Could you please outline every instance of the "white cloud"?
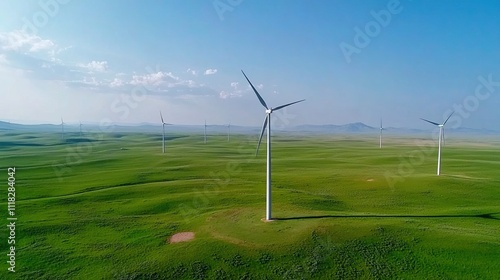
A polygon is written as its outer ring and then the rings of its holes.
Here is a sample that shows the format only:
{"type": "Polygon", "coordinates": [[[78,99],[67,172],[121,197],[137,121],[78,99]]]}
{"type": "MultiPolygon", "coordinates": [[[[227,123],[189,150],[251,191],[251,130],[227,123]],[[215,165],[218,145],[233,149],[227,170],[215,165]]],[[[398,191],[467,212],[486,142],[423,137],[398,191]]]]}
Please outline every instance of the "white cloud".
{"type": "Polygon", "coordinates": [[[36,35],[29,34],[24,31],[20,30],[15,30],[15,31],[4,33],[0,33],[0,45],[2,50],[23,51],[34,52],[55,50],[56,46],[51,40],[43,39],[36,35]]]}
{"type": "Polygon", "coordinates": [[[103,72],[107,71],[108,67],[108,62],[106,61],[91,61],[90,63],[86,64],[78,64],[77,66],[84,68],[90,71],[91,72],[103,72]]]}
{"type": "MultiPolygon", "coordinates": [[[[191,80],[185,80],[183,81],[182,81],[178,83],[174,84],[170,84],[169,87],[172,87],[176,85],[182,85],[187,86],[191,88],[196,87],[198,86],[195,81],[191,80]]],[[[199,86],[201,86],[200,84],[199,86]]]]}
{"type": "Polygon", "coordinates": [[[88,85],[97,86],[101,84],[99,81],[97,81],[95,77],[84,77],[83,82],[83,83],[88,85]]]}
{"type": "Polygon", "coordinates": [[[212,68],[208,69],[204,72],[204,75],[211,75],[216,74],[218,70],[216,69],[210,69],[212,68]]]}
{"type": "Polygon", "coordinates": [[[133,75],[132,79],[130,83],[130,84],[135,85],[158,85],[164,82],[164,78],[167,77],[167,73],[159,71],[160,72],[142,75],[133,75]]]}
{"type": "Polygon", "coordinates": [[[42,72],[52,66],[60,65],[64,67],[64,62],[56,56],[72,47],[61,48],[52,41],[48,39],[43,39],[35,34],[29,34],[24,31],[18,30],[9,32],[0,32],[0,51],[4,51],[4,60],[7,60],[12,67],[29,71],[39,74],[41,69],[42,70],[41,75],[43,76],[47,74],[42,72]]]}
{"type": "Polygon", "coordinates": [[[224,91],[222,91],[219,93],[219,97],[223,99],[226,99],[230,97],[231,95],[231,94],[224,91]]]}
{"type": "Polygon", "coordinates": [[[165,74],[166,76],[176,81],[179,81],[180,79],[180,78],[174,75],[170,72],[169,72],[165,74]]]}
{"type": "Polygon", "coordinates": [[[223,99],[231,98],[236,97],[242,97],[242,96],[241,92],[235,91],[237,92],[230,92],[222,91],[219,93],[219,97],[223,99]]]}
{"type": "Polygon", "coordinates": [[[121,79],[117,78],[113,78],[115,79],[110,83],[110,87],[113,88],[117,88],[122,86],[126,83],[121,79]]]}
{"type": "Polygon", "coordinates": [[[240,88],[240,86],[239,82],[231,82],[230,84],[231,90],[227,91],[224,91],[224,90],[219,93],[219,97],[223,99],[231,98],[236,97],[241,97],[243,96],[243,92],[244,90],[240,88]]]}
{"type": "Polygon", "coordinates": [[[130,84],[133,85],[156,86],[156,90],[164,91],[168,88],[183,87],[187,87],[191,88],[202,87],[192,80],[184,80],[170,72],[164,72],[160,71],[156,73],[147,74],[143,75],[133,75],[130,84]]]}
{"type": "Polygon", "coordinates": [[[4,54],[0,54],[0,63],[7,63],[8,62],[4,54]]]}
{"type": "Polygon", "coordinates": [[[262,84],[260,84],[258,85],[257,86],[258,89],[263,89],[264,87],[264,85],[262,84]]]}
{"type": "Polygon", "coordinates": [[[190,73],[195,76],[197,76],[197,71],[190,68],[188,68],[186,72],[189,73],[190,73]]]}

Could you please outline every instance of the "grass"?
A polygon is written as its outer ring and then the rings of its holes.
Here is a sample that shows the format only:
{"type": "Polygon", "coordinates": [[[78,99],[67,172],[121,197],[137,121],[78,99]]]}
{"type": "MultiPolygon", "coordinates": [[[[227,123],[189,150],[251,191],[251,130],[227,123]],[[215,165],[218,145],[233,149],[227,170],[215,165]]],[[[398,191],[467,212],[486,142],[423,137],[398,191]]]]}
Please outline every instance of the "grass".
{"type": "MultiPolygon", "coordinates": [[[[18,279],[337,279],[453,278],[497,279],[500,271],[497,261],[500,257],[500,173],[500,142],[493,140],[466,141],[450,139],[443,150],[442,176],[436,176],[436,149],[430,140],[399,137],[387,138],[384,149],[378,149],[377,137],[336,135],[332,136],[299,137],[279,135],[273,138],[273,215],[278,220],[266,223],[261,221],[265,212],[265,149],[255,158],[256,136],[233,136],[229,144],[223,135],[209,137],[206,146],[201,135],[172,135],[167,140],[167,154],[161,154],[161,135],[122,133],[80,135],[67,133],[67,141],[61,141],[58,134],[0,132],[0,178],[7,183],[7,167],[16,167],[17,230],[16,237],[16,275],[18,279]],[[168,244],[168,236],[181,231],[194,231],[197,237],[191,242],[168,244]]],[[[1,232],[0,250],[8,251],[6,227],[1,232]]],[[[9,277],[6,263],[0,278],[9,277]]],[[[7,208],[5,199],[0,207],[7,208]]]]}

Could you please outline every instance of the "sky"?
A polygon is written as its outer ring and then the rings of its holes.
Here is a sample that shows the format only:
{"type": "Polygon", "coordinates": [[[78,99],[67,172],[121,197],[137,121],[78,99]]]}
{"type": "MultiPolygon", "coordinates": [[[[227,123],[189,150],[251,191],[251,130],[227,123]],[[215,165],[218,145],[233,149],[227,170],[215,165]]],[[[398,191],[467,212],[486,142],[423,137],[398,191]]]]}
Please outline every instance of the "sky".
{"type": "Polygon", "coordinates": [[[369,1],[227,0],[123,1],[28,0],[0,2],[0,120],[29,124],[44,123],[59,124],[62,117],[65,123],[108,123],[127,124],[160,123],[160,110],[166,122],[178,124],[226,124],[260,126],[266,113],[242,74],[243,69],[269,106],[274,107],[301,99],[307,100],[273,113],[273,121],[283,126],[310,124],[342,124],[360,122],[376,127],[383,118],[384,127],[429,128],[429,124],[418,119],[424,118],[441,123],[455,110],[448,124],[455,127],[500,129],[500,1],[461,1],[373,0],[369,1]]]}

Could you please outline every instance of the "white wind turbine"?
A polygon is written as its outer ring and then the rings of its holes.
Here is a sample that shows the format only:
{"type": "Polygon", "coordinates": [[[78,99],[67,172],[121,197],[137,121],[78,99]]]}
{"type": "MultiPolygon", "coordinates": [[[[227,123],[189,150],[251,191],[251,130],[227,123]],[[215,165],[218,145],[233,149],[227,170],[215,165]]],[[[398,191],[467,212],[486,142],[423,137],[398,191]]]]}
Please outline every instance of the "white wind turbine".
{"type": "Polygon", "coordinates": [[[421,120],[422,120],[437,126],[439,127],[439,131],[438,150],[438,156],[437,169],[437,173],[438,177],[440,175],[441,165],[441,145],[443,141],[444,137],[444,127],[447,122],[453,114],[455,112],[452,112],[445,121],[441,124],[434,122],[421,118],[421,120]]]}
{"type": "Polygon", "coordinates": [[[267,126],[267,166],[266,189],[266,220],[269,221],[272,219],[271,212],[271,114],[275,111],[300,102],[305,101],[305,99],[297,101],[283,105],[273,108],[268,107],[267,105],[256,89],[247,77],[243,71],[242,72],[248,82],[255,93],[260,102],[266,109],[266,116],[263,125],[259,140],[257,149],[255,154],[257,155],[266,126],[267,126]]]}
{"type": "Polygon", "coordinates": [[[80,121],[79,128],[80,132],[80,136],[83,136],[82,129],[82,124],[80,121]]]}
{"type": "Polygon", "coordinates": [[[230,126],[231,128],[230,122],[227,126],[228,130],[227,131],[227,141],[230,142],[230,126]]]}
{"type": "Polygon", "coordinates": [[[207,142],[207,136],[206,132],[207,128],[206,120],[205,119],[204,126],[204,144],[208,143],[207,142]]]}
{"type": "Polygon", "coordinates": [[[380,132],[379,147],[382,148],[382,133],[383,129],[382,122],[382,118],[380,121],[380,132]]]}
{"type": "Polygon", "coordinates": [[[162,152],[165,153],[165,125],[170,125],[169,123],[165,123],[161,112],[160,110],[160,114],[162,125],[162,152]]]}
{"type": "Polygon", "coordinates": [[[64,124],[62,116],[61,119],[61,139],[64,140],[64,124]]]}

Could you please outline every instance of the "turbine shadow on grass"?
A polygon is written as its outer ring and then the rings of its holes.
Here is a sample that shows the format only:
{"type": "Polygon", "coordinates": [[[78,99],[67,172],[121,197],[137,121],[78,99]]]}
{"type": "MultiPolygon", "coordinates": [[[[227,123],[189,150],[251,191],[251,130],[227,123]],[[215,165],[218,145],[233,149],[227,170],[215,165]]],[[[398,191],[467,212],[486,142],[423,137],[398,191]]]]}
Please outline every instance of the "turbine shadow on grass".
{"type": "Polygon", "coordinates": [[[495,213],[475,214],[468,215],[464,214],[448,215],[379,215],[375,214],[371,215],[370,214],[364,215],[327,215],[307,216],[303,216],[283,218],[273,218],[276,220],[293,220],[312,219],[335,218],[479,218],[495,220],[500,220],[500,217],[495,217],[494,215],[500,214],[500,211],[495,213]]]}

